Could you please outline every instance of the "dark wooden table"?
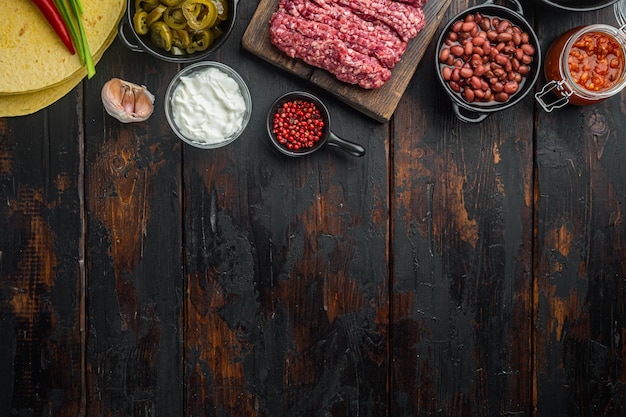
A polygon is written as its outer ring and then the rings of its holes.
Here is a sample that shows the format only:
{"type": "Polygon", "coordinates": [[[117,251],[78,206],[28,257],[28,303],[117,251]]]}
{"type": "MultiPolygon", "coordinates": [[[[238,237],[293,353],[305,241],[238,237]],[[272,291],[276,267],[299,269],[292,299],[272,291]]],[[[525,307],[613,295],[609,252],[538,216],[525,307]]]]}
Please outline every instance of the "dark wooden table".
{"type": "MultiPolygon", "coordinates": [[[[248,81],[254,104],[252,119],[243,137],[220,150],[200,150],[184,145],[169,131],[161,104],[168,82],[181,67],[129,51],[117,39],[97,66],[97,75],[48,108],[29,116],[0,119],[0,416],[286,416],[626,416],[626,237],[622,206],[626,201],[626,93],[591,107],[567,107],[549,114],[539,110],[531,95],[515,107],[492,115],[480,124],[458,122],[435,80],[432,43],[389,124],[377,122],[242,50],[240,39],[259,2],[241,0],[235,31],[214,59],[231,65],[248,81]],[[278,155],[265,141],[265,110],[278,95],[293,89],[308,89],[324,98],[333,113],[333,131],[366,147],[367,155],[358,159],[329,149],[295,161],[278,155]],[[100,100],[100,87],[113,76],[146,85],[158,96],[155,114],[146,123],[122,125],[104,113],[100,100]]],[[[557,35],[576,25],[600,22],[616,24],[612,8],[583,13],[556,12],[527,2],[524,7],[545,49],[557,35]]],[[[453,1],[445,21],[478,1],[453,1]]]]}

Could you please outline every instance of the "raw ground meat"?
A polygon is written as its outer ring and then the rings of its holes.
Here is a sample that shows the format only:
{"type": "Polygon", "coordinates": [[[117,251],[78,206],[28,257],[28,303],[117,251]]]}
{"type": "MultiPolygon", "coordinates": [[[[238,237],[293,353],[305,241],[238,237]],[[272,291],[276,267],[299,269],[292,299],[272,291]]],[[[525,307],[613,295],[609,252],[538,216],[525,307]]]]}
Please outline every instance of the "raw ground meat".
{"type": "Polygon", "coordinates": [[[422,8],[427,1],[428,0],[394,0],[392,1],[397,1],[413,5],[415,7],[417,7],[422,8]]]}
{"type": "Polygon", "coordinates": [[[344,42],[337,38],[336,30],[324,24],[309,21],[301,17],[295,17],[278,10],[271,18],[270,37],[273,44],[291,57],[299,58],[311,65],[325,69],[333,74],[341,81],[358,85],[366,89],[378,88],[391,78],[391,72],[382,66],[377,60],[347,47],[344,42]]]}
{"type": "Polygon", "coordinates": [[[425,24],[425,17],[422,9],[409,4],[390,0],[331,0],[349,8],[357,14],[367,20],[377,20],[388,25],[398,33],[403,40],[407,41],[415,37],[425,24]]]}
{"type": "Polygon", "coordinates": [[[378,59],[383,66],[392,69],[401,58],[406,49],[407,43],[401,40],[395,32],[383,25],[365,21],[358,16],[334,4],[329,7],[322,7],[310,0],[286,0],[281,3],[281,9],[294,16],[301,16],[306,19],[317,22],[326,24],[336,30],[340,40],[344,41],[349,48],[378,59]]]}
{"type": "Polygon", "coordinates": [[[406,50],[408,41],[415,36],[425,25],[424,11],[420,8],[427,0],[280,0],[278,8],[270,20],[270,39],[273,44],[290,57],[300,59],[310,65],[324,69],[335,75],[338,80],[368,89],[379,88],[392,77],[390,70],[399,61],[406,50]]]}

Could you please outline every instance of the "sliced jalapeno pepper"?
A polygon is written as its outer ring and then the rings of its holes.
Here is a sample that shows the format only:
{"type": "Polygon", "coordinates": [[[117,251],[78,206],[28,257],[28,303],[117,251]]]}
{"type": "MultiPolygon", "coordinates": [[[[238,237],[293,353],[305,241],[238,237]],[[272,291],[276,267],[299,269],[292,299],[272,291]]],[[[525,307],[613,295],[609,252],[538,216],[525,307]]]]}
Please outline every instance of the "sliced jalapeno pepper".
{"type": "Polygon", "coordinates": [[[206,50],[213,42],[213,36],[209,29],[204,29],[206,30],[194,31],[191,34],[191,43],[186,49],[187,53],[191,54],[192,53],[206,50]]]}
{"type": "Polygon", "coordinates": [[[133,20],[133,26],[137,34],[144,35],[148,33],[149,29],[147,23],[147,19],[148,13],[144,11],[139,11],[134,13],[133,20]]]}
{"type": "Polygon", "coordinates": [[[153,24],[161,19],[163,15],[167,8],[164,4],[159,4],[158,6],[149,13],[148,14],[146,19],[146,23],[149,27],[153,25],[153,24]]]}
{"type": "Polygon", "coordinates": [[[164,21],[158,21],[150,26],[150,36],[153,43],[158,47],[166,51],[170,51],[172,47],[172,35],[171,31],[169,27],[164,21]]]}
{"type": "Polygon", "coordinates": [[[135,11],[144,11],[149,12],[155,8],[160,4],[160,0],[135,0],[135,11]]]}
{"type": "Polygon", "coordinates": [[[191,38],[190,33],[185,30],[180,29],[172,31],[173,38],[172,41],[172,45],[184,51],[191,45],[191,38]]]}
{"type": "Polygon", "coordinates": [[[164,13],[163,19],[168,26],[173,29],[184,29],[187,25],[187,21],[180,7],[168,7],[164,13]]]}
{"type": "Polygon", "coordinates": [[[194,30],[200,30],[211,27],[214,25],[217,19],[217,9],[211,0],[186,0],[182,5],[182,9],[190,28],[194,30]]]}
{"type": "Polygon", "coordinates": [[[225,21],[228,17],[228,4],[227,0],[212,0],[212,1],[216,7],[217,11],[217,18],[221,21],[225,21]]]}

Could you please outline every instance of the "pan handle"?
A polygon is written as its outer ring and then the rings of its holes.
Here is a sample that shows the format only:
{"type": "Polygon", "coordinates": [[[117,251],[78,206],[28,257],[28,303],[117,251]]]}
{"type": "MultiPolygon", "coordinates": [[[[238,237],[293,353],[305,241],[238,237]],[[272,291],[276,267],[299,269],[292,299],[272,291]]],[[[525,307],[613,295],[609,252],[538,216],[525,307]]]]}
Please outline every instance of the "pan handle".
{"type": "Polygon", "coordinates": [[[327,145],[331,146],[336,147],[351,155],[357,157],[362,157],[365,153],[365,149],[360,145],[346,140],[339,137],[332,132],[329,132],[329,136],[327,141],[327,145]]]}
{"type": "Polygon", "coordinates": [[[125,30],[130,27],[130,22],[129,22],[127,14],[125,14],[120,21],[118,27],[118,37],[126,47],[132,51],[137,52],[144,52],[144,49],[130,42],[126,33],[125,30]]]}
{"type": "MultiPolygon", "coordinates": [[[[518,0],[506,0],[511,3],[515,6],[517,10],[514,10],[521,15],[523,15],[523,8],[521,4],[518,0]]],[[[486,0],[484,4],[483,2],[484,5],[491,4],[495,4],[495,0],[486,0]]]]}
{"type": "Polygon", "coordinates": [[[471,117],[465,116],[467,115],[462,114],[460,106],[455,103],[452,103],[453,111],[458,119],[466,123],[477,123],[481,122],[487,118],[488,114],[484,113],[480,113],[468,110],[467,111],[473,116],[475,115],[475,117],[471,117]]]}

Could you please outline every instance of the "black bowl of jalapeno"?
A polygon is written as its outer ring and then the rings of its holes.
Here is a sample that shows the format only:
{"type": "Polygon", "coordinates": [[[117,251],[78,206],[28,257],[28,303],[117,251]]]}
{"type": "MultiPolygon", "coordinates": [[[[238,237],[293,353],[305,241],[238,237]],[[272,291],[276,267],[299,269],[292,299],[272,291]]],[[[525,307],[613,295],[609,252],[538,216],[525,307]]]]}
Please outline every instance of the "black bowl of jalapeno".
{"type": "Polygon", "coordinates": [[[197,62],[205,59],[219,48],[226,40],[232,31],[235,22],[237,5],[239,0],[129,0],[126,13],[119,23],[118,32],[120,40],[131,50],[137,52],[147,52],[153,56],[168,62],[183,63],[197,62]]]}

